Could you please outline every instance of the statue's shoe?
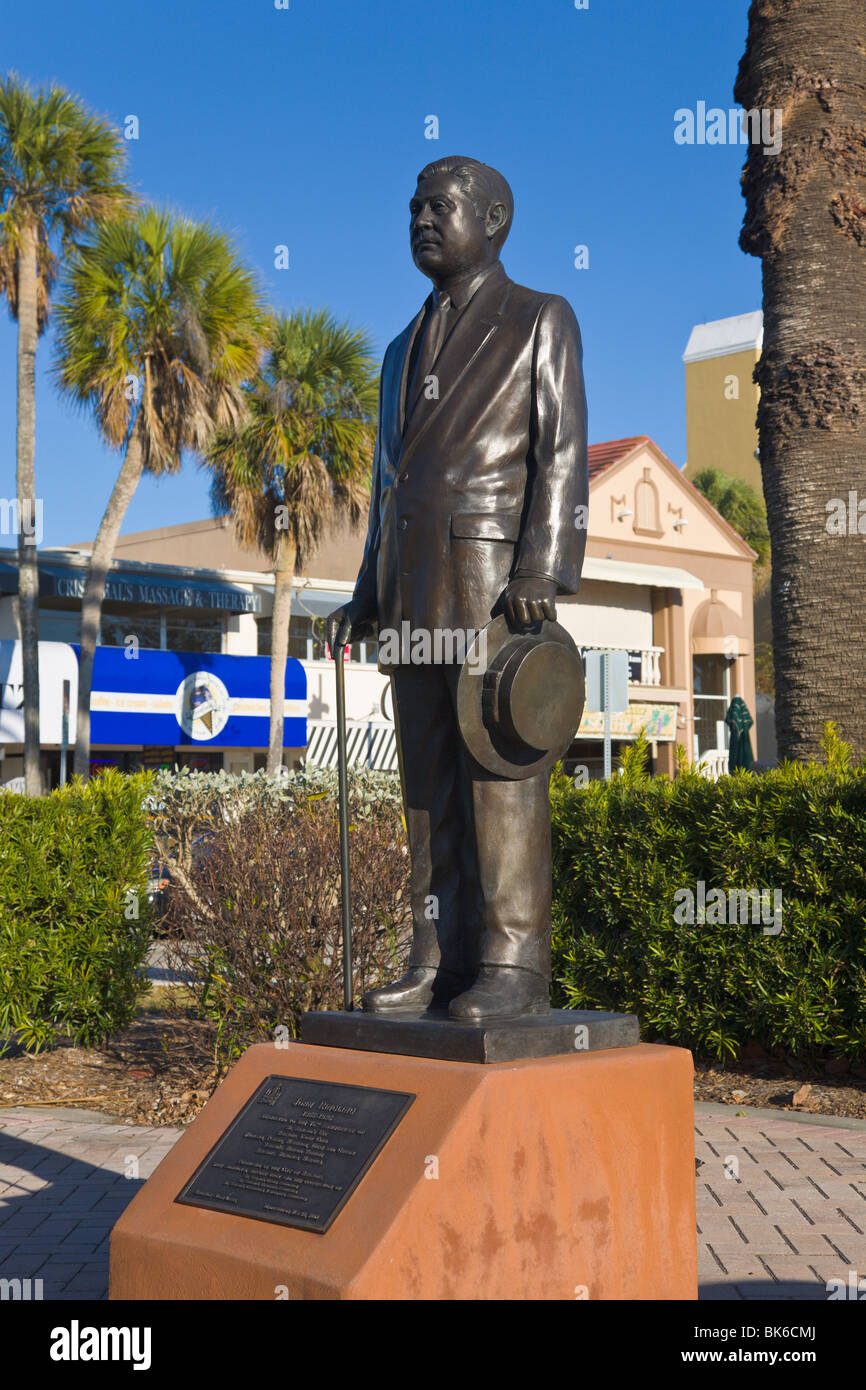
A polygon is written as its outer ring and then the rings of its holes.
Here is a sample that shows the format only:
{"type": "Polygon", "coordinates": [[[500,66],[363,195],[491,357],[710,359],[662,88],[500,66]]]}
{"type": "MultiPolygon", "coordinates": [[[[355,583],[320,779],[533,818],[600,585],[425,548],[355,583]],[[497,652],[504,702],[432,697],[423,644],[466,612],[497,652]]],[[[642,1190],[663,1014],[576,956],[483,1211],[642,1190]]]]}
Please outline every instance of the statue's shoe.
{"type": "Polygon", "coordinates": [[[434,1005],[445,1005],[456,995],[465,990],[467,979],[432,967],[412,967],[402,979],[386,987],[370,991],[363,996],[362,1007],[364,1011],[379,1014],[412,1010],[423,1010],[434,1005]]]}
{"type": "Polygon", "coordinates": [[[548,1014],[549,1009],[549,984],[547,980],[531,971],[516,967],[487,965],[481,967],[475,985],[452,1000],[449,1010],[450,1019],[461,1022],[482,1022],[548,1014]]]}

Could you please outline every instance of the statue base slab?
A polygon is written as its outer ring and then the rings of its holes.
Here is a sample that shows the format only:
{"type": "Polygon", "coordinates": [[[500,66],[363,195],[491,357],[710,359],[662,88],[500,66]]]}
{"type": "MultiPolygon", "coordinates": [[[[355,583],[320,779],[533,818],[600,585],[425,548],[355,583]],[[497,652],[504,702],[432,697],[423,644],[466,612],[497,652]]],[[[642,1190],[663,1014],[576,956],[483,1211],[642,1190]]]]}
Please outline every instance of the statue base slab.
{"type": "Polygon", "coordinates": [[[362,1012],[310,1012],[302,1015],[301,1041],[317,1045],[484,1064],[635,1046],[640,1042],[638,1022],[634,1015],[597,1011],[549,1010],[548,1014],[511,1020],[472,1024],[449,1020],[446,1008],[436,1010],[396,1012],[387,1015],[362,1012]]]}
{"type": "Polygon", "coordinates": [[[684,1049],[646,1044],[484,1065],[302,1043],[250,1047],[113,1227],[110,1258],[112,1299],[233,1300],[671,1300],[697,1298],[692,1059],[684,1049]],[[304,1202],[332,1207],[323,1229],[299,1229],[291,1224],[304,1202]],[[251,1210],[258,1204],[259,1217],[201,1204],[222,1192],[251,1210]],[[278,1157],[221,1161],[229,1139],[236,1147],[278,1157]],[[344,1188],[335,1178],[341,1164],[355,1162],[356,1174],[344,1188]],[[360,1105],[296,1099],[302,1095],[334,1097],[340,1092],[360,1105]],[[392,1109],[381,1125],[364,1117],[378,1105],[392,1109]],[[288,1162],[279,1150],[301,1143],[301,1157],[288,1162]],[[309,1129],[308,1116],[314,1103],[323,1115],[309,1129]],[[278,1181],[295,1197],[269,1195],[278,1181]],[[188,1204],[198,1182],[201,1202],[188,1204]]]}

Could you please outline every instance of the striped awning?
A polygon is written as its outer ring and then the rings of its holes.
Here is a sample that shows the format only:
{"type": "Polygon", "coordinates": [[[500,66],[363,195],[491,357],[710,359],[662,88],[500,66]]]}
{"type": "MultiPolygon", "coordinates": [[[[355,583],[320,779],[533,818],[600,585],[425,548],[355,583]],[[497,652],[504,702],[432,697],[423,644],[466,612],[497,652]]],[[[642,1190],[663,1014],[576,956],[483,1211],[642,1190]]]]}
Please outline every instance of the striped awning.
{"type": "MultiPolygon", "coordinates": [[[[347,728],[347,756],[349,766],[362,766],[381,771],[398,771],[398,763],[394,724],[369,722],[365,723],[348,723],[347,728]]],[[[336,724],[310,720],[308,724],[306,762],[319,767],[336,768],[338,760],[336,724]]]]}

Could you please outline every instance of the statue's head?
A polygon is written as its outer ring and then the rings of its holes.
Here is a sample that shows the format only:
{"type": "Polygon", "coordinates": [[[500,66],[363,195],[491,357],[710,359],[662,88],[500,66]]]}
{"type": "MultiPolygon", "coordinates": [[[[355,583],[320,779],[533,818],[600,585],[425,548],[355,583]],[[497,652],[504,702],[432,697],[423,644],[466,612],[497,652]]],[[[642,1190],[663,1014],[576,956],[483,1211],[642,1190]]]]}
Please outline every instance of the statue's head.
{"type": "Polygon", "coordinates": [[[418,176],[416,191],[410,202],[410,239],[413,258],[419,269],[438,285],[480,270],[495,262],[510,229],[513,213],[513,195],[505,178],[493,168],[469,157],[449,156],[428,164],[418,176]]]}

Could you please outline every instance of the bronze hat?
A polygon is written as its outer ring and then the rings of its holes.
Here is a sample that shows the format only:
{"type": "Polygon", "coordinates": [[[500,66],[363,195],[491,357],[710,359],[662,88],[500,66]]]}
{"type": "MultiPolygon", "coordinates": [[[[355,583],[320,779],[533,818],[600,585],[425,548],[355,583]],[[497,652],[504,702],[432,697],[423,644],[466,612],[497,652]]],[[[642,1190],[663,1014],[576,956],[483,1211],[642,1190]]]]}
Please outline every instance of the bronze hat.
{"type": "Polygon", "coordinates": [[[457,693],[457,712],[460,729],[468,750],[486,770],[517,781],[547,770],[566,752],[580,723],[584,702],[584,675],[579,653],[571,635],[558,623],[545,620],[523,633],[512,633],[503,614],[494,618],[476,638],[460,671],[457,693]]]}

